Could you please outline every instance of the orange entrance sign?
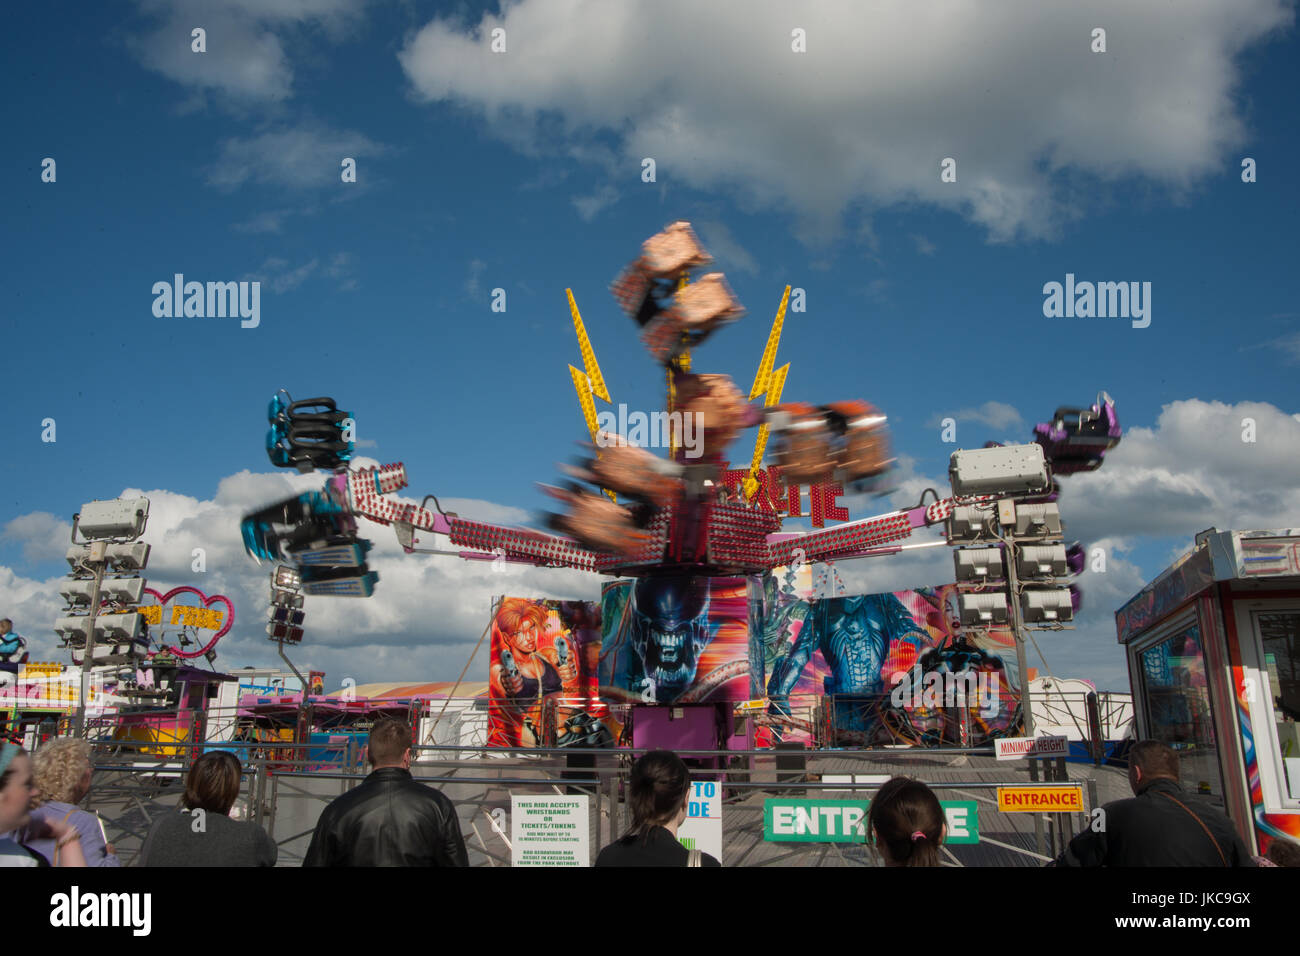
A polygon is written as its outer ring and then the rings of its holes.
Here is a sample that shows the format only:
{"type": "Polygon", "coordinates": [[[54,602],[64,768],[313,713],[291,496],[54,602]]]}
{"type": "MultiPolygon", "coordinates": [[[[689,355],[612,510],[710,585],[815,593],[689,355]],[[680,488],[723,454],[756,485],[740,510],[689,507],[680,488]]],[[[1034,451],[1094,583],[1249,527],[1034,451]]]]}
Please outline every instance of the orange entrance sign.
{"type": "Polygon", "coordinates": [[[1010,786],[997,788],[998,808],[999,812],[1084,812],[1082,789],[1076,786],[1010,786]]]}

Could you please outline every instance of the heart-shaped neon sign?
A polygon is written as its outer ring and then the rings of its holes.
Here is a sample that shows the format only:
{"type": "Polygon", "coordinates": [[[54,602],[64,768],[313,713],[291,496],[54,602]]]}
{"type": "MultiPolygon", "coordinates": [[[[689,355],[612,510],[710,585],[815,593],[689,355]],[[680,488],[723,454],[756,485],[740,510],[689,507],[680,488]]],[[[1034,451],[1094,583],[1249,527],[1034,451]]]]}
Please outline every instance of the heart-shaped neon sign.
{"type": "Polygon", "coordinates": [[[216,631],[206,645],[197,650],[188,651],[176,646],[165,646],[164,649],[181,658],[193,658],[202,656],[209,652],[216,644],[232,628],[234,616],[233,606],[229,599],[223,595],[214,595],[210,597],[200,590],[191,586],[181,586],[172,589],[164,595],[153,589],[146,587],[144,593],[156,598],[160,607],[164,606],[173,598],[181,594],[188,593],[198,596],[204,608],[210,608],[213,603],[220,602],[225,605],[226,611],[222,627],[216,631]]]}

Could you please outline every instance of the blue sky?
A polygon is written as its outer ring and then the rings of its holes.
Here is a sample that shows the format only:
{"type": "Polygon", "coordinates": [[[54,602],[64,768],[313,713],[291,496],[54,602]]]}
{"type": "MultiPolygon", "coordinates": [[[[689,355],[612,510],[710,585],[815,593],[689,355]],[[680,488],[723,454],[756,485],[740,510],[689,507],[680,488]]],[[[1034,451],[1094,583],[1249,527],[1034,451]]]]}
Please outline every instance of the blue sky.
{"type": "MultiPolygon", "coordinates": [[[[921,25],[905,5],[826,4],[795,14],[783,4],[598,4],[567,0],[445,6],[320,0],[141,3],[22,7],[8,13],[3,168],[7,452],[0,512],[0,612],[51,652],[68,519],[82,501],[140,488],[155,501],[153,582],[192,584],[187,545],[209,548],[208,584],[234,594],[241,623],[222,646],[226,666],[270,660],[273,649],[261,636],[261,573],[233,541],[239,514],[302,483],[272,475],[262,447],[271,392],[333,396],[354,413],[366,456],[407,463],[412,495],[462,499],[462,514],[534,523],[547,504],[538,491],[585,436],[566,364],[581,364],[563,293],[572,286],[615,401],[650,410],[661,402],[661,377],[607,288],[646,237],[676,218],[692,221],[749,313],[696,351],[694,366],[750,383],[784,284],[806,289],[808,312],[789,316],[778,360],[791,362],[787,399],[867,398],[888,413],[903,467],[894,499],[850,502],[853,518],[909,504],[927,484],[943,490],[949,454],[937,422],[956,416],[960,446],[1021,439],[1056,407],[1111,393],[1130,434],[1099,474],[1067,479],[1061,507],[1071,536],[1108,550],[1108,577],[1082,581],[1087,605],[1076,632],[1040,639],[1055,673],[1126,686],[1110,614],[1205,527],[1292,527],[1300,513],[1300,312],[1294,303],[1297,63],[1293,5],[1273,1],[1185,4],[1176,15],[1101,3],[1025,17],[1006,4],[959,5],[921,25]],[[177,273],[198,281],[260,280],[261,325],[244,330],[237,319],[155,318],[151,286],[177,273]],[[1081,280],[1151,282],[1152,323],[1043,317],[1043,285],[1070,272],[1081,280]],[[1107,27],[1107,52],[1090,51],[1090,29],[1107,27]],[[506,29],[506,53],[486,50],[494,26],[506,29]],[[957,158],[957,182],[940,183],[939,162],[957,158]],[[342,157],[357,159],[357,183],[340,182],[342,157]],[[207,29],[207,53],[189,50],[193,26],[207,29]],[[1256,160],[1258,182],[1242,183],[1241,158],[1256,160]],[[807,53],[791,51],[791,29],[807,30],[807,53]],[[1256,419],[1258,441],[1241,442],[1242,418],[1256,419]],[[643,157],[656,158],[656,183],[641,181],[643,157]],[[506,312],[490,311],[492,289],[506,290],[506,312]],[[57,181],[41,182],[43,158],[56,160],[57,181]],[[56,420],[56,442],[41,442],[45,418],[56,420]]],[[[475,569],[382,551],[380,591],[371,602],[310,604],[318,630],[300,652],[332,675],[454,677],[477,636],[497,581],[475,569]]],[[[890,587],[942,583],[952,575],[946,548],[920,558],[848,568],[851,585],[890,587]]],[[[595,596],[597,578],[522,570],[507,580],[517,593],[595,596]]],[[[750,457],[753,432],[738,440],[733,461],[750,457]]]]}

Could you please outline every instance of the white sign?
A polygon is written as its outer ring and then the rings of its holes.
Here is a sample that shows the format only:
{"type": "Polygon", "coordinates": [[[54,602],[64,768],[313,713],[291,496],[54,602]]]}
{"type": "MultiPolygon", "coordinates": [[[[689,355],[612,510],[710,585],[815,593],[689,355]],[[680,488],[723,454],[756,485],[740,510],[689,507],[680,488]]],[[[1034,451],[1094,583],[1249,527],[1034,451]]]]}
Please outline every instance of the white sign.
{"type": "Polygon", "coordinates": [[[587,867],[591,864],[590,843],[589,797],[585,795],[571,796],[549,796],[511,795],[512,866],[537,867],[587,867]]]}
{"type": "Polygon", "coordinates": [[[692,782],[688,804],[688,818],[678,827],[678,840],[689,849],[698,849],[722,861],[722,797],[720,784],[712,780],[692,782]]]}
{"type": "Polygon", "coordinates": [[[1013,760],[1028,757],[1046,757],[1069,756],[1068,737],[1062,736],[1045,736],[1034,738],[1009,738],[996,740],[996,760],[1013,760]]]}

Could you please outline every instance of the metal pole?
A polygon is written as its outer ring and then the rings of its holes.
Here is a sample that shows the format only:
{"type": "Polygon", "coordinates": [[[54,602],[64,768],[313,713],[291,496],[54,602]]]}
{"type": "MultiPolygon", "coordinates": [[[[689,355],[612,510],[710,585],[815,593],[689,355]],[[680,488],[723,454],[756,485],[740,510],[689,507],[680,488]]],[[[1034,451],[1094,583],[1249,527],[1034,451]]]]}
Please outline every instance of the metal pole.
{"type": "Polygon", "coordinates": [[[302,694],[304,701],[310,692],[310,686],[284,652],[284,643],[282,638],[277,641],[279,651],[279,655],[289,666],[297,678],[299,679],[302,690],[302,694]]]}
{"type": "Polygon", "coordinates": [[[1090,743],[1091,755],[1095,766],[1100,767],[1104,759],[1105,745],[1104,732],[1100,715],[1099,698],[1095,691],[1087,694],[1085,700],[1090,743]]]}
{"type": "MultiPolygon", "coordinates": [[[[1064,849],[1070,838],[1069,827],[1073,816],[1062,814],[1055,814],[1056,826],[1056,837],[1054,843],[1054,856],[1058,856],[1064,849]]],[[[1057,757],[1055,762],[1056,776],[1057,782],[1068,782],[1069,776],[1064,757],[1057,757]]]]}
{"type": "MultiPolygon", "coordinates": [[[[1035,844],[1037,852],[1041,855],[1046,855],[1042,822],[1042,814],[1033,814],[1035,834],[1035,844]]],[[[1039,782],[1039,760],[1031,757],[1028,761],[1029,774],[1031,781],[1035,783],[1039,782]]]]}
{"type": "Polygon", "coordinates": [[[74,726],[73,737],[86,737],[86,712],[90,686],[90,676],[95,646],[95,621],[97,617],[100,600],[100,591],[105,570],[106,561],[102,558],[95,563],[94,578],[94,588],[90,604],[90,613],[88,618],[86,642],[80,677],[80,691],[74,726]]]}
{"type": "Polygon", "coordinates": [[[1016,644],[1018,665],[1021,685],[1021,711],[1027,737],[1034,737],[1034,732],[1025,644],[1024,630],[1018,593],[1019,585],[1016,569],[1016,557],[1017,545],[1008,539],[1006,559],[1009,594],[1009,607],[1016,644]]]}
{"type": "Polygon", "coordinates": [[[249,762],[250,776],[249,787],[250,795],[249,820],[260,826],[262,822],[263,771],[259,761],[250,758],[249,762]]]}

